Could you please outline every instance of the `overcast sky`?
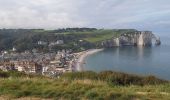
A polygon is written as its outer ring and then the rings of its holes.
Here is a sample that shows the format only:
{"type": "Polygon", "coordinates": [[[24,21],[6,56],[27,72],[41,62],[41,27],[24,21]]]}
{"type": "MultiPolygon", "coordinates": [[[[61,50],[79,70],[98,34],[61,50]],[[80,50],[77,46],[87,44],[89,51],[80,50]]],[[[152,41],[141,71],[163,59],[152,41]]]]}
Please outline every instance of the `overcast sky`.
{"type": "Polygon", "coordinates": [[[170,23],[170,0],[0,0],[0,28],[38,28],[53,29],[69,27],[85,27],[106,28],[135,28],[141,30],[164,31],[169,31],[170,23]]]}

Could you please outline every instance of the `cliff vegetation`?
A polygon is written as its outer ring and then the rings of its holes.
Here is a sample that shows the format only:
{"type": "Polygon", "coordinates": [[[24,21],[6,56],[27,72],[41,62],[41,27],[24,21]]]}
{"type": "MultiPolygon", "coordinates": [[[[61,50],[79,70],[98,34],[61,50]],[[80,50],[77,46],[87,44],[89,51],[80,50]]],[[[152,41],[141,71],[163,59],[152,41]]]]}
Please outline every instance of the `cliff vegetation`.
{"type": "Polygon", "coordinates": [[[67,100],[77,100],[82,99],[89,100],[115,100],[113,99],[120,100],[161,100],[161,99],[165,100],[169,100],[170,98],[170,83],[167,81],[159,79],[153,76],[144,77],[142,76],[132,75],[123,73],[107,71],[98,73],[93,72],[89,71],[85,72],[67,73],[66,73],[59,78],[51,78],[42,76],[34,75],[28,75],[23,73],[17,72],[4,72],[0,71],[0,99],[33,99],[31,100],[38,99],[49,99],[49,100],[53,99],[60,100],[58,99],[67,100]]]}
{"type": "Polygon", "coordinates": [[[125,32],[133,32],[137,30],[131,29],[105,29],[85,28],[66,28],[64,29],[51,30],[37,29],[0,29],[0,51],[5,50],[11,50],[15,47],[18,52],[22,52],[26,50],[32,51],[34,49],[38,49],[36,50],[44,52],[55,51],[65,49],[71,49],[74,51],[80,51],[86,49],[94,48],[98,48],[101,46],[99,45],[102,41],[113,38],[114,36],[116,37],[125,32]],[[50,43],[56,42],[57,40],[61,40],[65,43],[57,45],[52,45],[51,47],[50,43]],[[41,45],[38,45],[38,41],[39,42],[45,43],[41,45]]]}

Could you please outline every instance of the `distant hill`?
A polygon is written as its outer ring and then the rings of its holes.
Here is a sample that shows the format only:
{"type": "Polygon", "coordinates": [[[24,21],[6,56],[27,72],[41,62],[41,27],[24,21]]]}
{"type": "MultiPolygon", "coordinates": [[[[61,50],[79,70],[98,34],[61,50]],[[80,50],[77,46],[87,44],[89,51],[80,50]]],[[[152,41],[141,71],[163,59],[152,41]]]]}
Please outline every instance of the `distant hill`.
{"type": "Polygon", "coordinates": [[[87,49],[97,47],[95,48],[99,47],[98,43],[105,40],[110,39],[119,35],[122,33],[127,32],[133,32],[138,30],[132,29],[106,29],[86,28],[66,28],[64,29],[51,30],[37,29],[0,29],[0,51],[3,50],[10,50],[14,47],[20,52],[27,50],[37,49],[40,51],[49,52],[49,50],[52,51],[56,51],[62,49],[71,49],[74,51],[79,51],[83,49],[87,49]],[[46,42],[48,43],[57,41],[58,40],[63,40],[64,42],[64,44],[55,46],[49,48],[49,46],[47,45],[38,45],[38,43],[36,42],[41,41],[46,42]]]}

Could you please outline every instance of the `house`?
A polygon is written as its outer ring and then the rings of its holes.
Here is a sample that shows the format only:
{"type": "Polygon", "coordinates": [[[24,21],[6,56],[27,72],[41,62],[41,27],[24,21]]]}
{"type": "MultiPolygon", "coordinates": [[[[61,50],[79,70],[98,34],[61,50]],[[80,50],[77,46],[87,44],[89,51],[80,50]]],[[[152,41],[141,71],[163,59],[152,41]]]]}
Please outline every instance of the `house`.
{"type": "Polygon", "coordinates": [[[64,44],[64,41],[62,40],[58,40],[54,42],[52,42],[48,45],[51,46],[52,46],[64,44]]]}
{"type": "Polygon", "coordinates": [[[2,71],[6,71],[15,70],[15,66],[14,63],[12,63],[8,61],[5,61],[0,63],[0,68],[2,71]]]}
{"type": "Polygon", "coordinates": [[[18,69],[16,70],[28,73],[36,73],[41,74],[42,72],[42,66],[35,62],[31,61],[19,61],[15,63],[15,69],[18,69]]]}
{"type": "Polygon", "coordinates": [[[37,44],[40,45],[47,45],[47,42],[43,41],[38,41],[37,44]]]}

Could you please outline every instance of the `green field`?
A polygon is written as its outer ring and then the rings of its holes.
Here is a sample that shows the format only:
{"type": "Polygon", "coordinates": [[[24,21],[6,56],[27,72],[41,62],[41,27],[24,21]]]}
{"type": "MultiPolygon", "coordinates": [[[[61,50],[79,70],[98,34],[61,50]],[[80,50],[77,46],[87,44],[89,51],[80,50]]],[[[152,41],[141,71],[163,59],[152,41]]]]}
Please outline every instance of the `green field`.
{"type": "Polygon", "coordinates": [[[108,29],[107,30],[106,29],[102,29],[98,30],[91,31],[79,32],[67,32],[62,34],[69,35],[79,35],[80,36],[81,35],[85,37],[81,38],[83,40],[87,41],[91,43],[95,43],[110,39],[114,38],[112,37],[117,37],[124,31],[120,31],[108,29]]]}
{"type": "Polygon", "coordinates": [[[85,38],[83,39],[89,42],[94,43],[106,40],[113,38],[114,34],[110,33],[112,34],[108,33],[110,34],[106,34],[102,35],[104,34],[100,35],[97,35],[94,37],[85,38]]]}
{"type": "Polygon", "coordinates": [[[82,32],[71,32],[63,33],[67,35],[70,34],[74,34],[75,36],[75,34],[79,35],[83,35],[86,37],[82,38],[82,39],[87,41],[91,43],[95,43],[111,39],[114,37],[118,37],[121,35],[119,34],[130,32],[136,31],[132,29],[122,29],[118,30],[110,29],[101,29],[99,30],[92,31],[82,32]]]}

